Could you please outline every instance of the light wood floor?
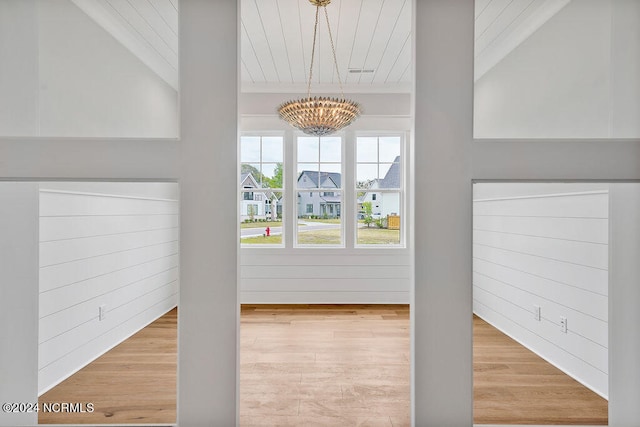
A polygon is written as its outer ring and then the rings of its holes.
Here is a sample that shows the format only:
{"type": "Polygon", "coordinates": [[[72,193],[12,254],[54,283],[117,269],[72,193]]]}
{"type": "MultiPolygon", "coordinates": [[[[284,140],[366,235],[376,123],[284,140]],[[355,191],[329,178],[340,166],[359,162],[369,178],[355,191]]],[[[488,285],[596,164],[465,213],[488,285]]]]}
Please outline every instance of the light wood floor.
{"type": "Polygon", "coordinates": [[[474,422],[480,424],[547,424],[570,425],[608,425],[608,402],[599,396],[476,316],[474,317],[474,422]]]}
{"type": "Polygon", "coordinates": [[[139,332],[100,357],[39,398],[39,402],[74,402],[94,403],[95,411],[91,413],[78,414],[50,413],[39,412],[39,423],[41,424],[174,423],[176,419],[177,321],[177,310],[174,309],[139,332]]]}
{"type": "Polygon", "coordinates": [[[286,306],[243,306],[241,320],[240,421],[241,426],[384,426],[389,427],[408,426],[410,422],[409,306],[347,306],[290,305],[286,306]]]}
{"type": "MultiPolygon", "coordinates": [[[[241,319],[240,420],[241,426],[356,426],[409,426],[409,306],[282,305],[272,306],[243,305],[241,319]]],[[[40,423],[175,423],[176,369],[176,314],[174,310],[95,361],[40,398],[40,402],[93,402],[97,410],[92,414],[40,414],[40,423]]],[[[475,316],[474,321],[474,422],[481,424],[607,424],[607,402],[475,316]]]]}

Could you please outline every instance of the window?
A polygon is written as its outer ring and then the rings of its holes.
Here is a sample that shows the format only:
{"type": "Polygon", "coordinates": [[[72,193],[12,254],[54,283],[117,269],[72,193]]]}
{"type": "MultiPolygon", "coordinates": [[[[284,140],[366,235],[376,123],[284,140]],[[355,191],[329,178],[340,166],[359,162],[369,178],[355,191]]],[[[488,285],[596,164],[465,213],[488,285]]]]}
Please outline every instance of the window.
{"type": "Polygon", "coordinates": [[[292,144],[286,144],[293,152],[294,165],[287,167],[283,166],[285,145],[284,136],[242,136],[240,142],[241,173],[240,178],[240,224],[242,245],[273,245],[284,246],[283,230],[293,234],[289,244],[295,247],[328,247],[339,248],[404,247],[404,202],[405,180],[403,135],[390,135],[360,136],[345,142],[341,136],[319,137],[297,136],[292,144]],[[295,199],[288,212],[298,218],[289,225],[283,223],[284,201],[286,197],[295,199]],[[346,168],[343,162],[346,146],[354,150],[355,157],[352,167],[346,168]],[[291,170],[292,188],[285,193],[283,187],[284,170],[291,170]],[[349,183],[348,209],[344,210],[345,196],[343,183],[346,178],[349,183]],[[343,213],[356,220],[343,222],[343,213]]]}
{"type": "Polygon", "coordinates": [[[297,169],[296,190],[298,198],[298,217],[296,239],[298,245],[309,246],[319,245],[339,246],[343,245],[343,230],[341,216],[342,194],[342,139],[336,136],[326,137],[314,137],[302,136],[297,138],[297,169]]]}
{"type": "Polygon", "coordinates": [[[283,136],[241,136],[240,141],[240,156],[241,164],[240,177],[241,205],[239,210],[240,214],[241,241],[242,245],[282,245],[282,237],[283,231],[282,222],[283,202],[283,136]],[[270,233],[265,233],[268,226],[270,233]]]}
{"type": "Polygon", "coordinates": [[[397,136],[379,137],[358,137],[356,143],[356,196],[358,206],[356,236],[356,245],[400,245],[401,241],[403,181],[403,171],[401,159],[401,137],[397,136]]]}

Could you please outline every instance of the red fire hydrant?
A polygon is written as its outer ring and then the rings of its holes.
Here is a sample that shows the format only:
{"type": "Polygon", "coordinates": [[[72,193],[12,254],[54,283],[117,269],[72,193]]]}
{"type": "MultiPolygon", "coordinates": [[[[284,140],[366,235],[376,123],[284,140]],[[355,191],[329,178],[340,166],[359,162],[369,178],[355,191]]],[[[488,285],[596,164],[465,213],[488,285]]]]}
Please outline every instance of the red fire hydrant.
{"type": "Polygon", "coordinates": [[[270,235],[270,227],[267,227],[265,231],[266,231],[266,236],[269,237],[270,235]]]}

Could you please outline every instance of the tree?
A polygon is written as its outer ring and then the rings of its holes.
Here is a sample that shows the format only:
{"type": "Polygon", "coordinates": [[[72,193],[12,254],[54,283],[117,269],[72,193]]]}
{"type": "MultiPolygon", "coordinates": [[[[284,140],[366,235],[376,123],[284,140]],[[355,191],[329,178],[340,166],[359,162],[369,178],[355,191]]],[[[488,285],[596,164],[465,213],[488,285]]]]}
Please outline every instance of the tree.
{"type": "Polygon", "coordinates": [[[241,166],[241,173],[250,173],[257,182],[259,183],[264,180],[264,177],[258,169],[250,164],[242,163],[241,166]]]}
{"type": "Polygon", "coordinates": [[[269,188],[282,188],[283,184],[283,167],[281,162],[277,163],[275,168],[273,178],[264,177],[264,181],[269,188]]]}
{"type": "Polygon", "coordinates": [[[247,207],[248,214],[251,222],[253,222],[255,218],[255,214],[258,212],[255,212],[254,205],[250,204],[247,207]]]}
{"type": "Polygon", "coordinates": [[[369,201],[361,203],[364,210],[364,219],[363,217],[364,223],[368,226],[366,227],[370,227],[370,224],[373,223],[372,210],[372,202],[369,201]]]}

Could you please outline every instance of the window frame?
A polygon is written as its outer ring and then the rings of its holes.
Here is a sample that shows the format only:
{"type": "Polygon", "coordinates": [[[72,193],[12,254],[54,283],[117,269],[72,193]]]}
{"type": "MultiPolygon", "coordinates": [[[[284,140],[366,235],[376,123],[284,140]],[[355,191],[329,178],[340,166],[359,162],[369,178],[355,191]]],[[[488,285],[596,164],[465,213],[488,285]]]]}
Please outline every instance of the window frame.
{"type": "MultiPolygon", "coordinates": [[[[262,164],[274,164],[281,163],[283,180],[281,188],[269,189],[275,192],[279,192],[282,194],[281,211],[281,242],[260,244],[256,243],[243,243],[241,236],[241,226],[242,222],[240,218],[243,213],[241,208],[244,195],[249,189],[245,189],[240,182],[239,194],[237,203],[238,209],[238,225],[239,243],[241,249],[280,249],[285,247],[287,214],[286,179],[287,168],[285,159],[286,155],[286,136],[284,132],[270,131],[250,131],[240,133],[237,139],[237,156],[238,180],[242,175],[242,164],[259,164],[262,170],[262,164]],[[263,138],[274,138],[272,137],[281,138],[282,158],[282,162],[263,162],[263,138]],[[260,162],[242,162],[242,138],[260,138],[260,162]]],[[[261,201],[266,213],[266,209],[265,202],[271,199],[268,197],[261,201]]],[[[257,188],[252,188],[250,192],[254,193],[257,188]]],[[[276,217],[277,215],[277,206],[276,208],[276,217]]]]}
{"type": "MultiPolygon", "coordinates": [[[[305,164],[310,164],[313,162],[299,162],[298,157],[298,143],[300,138],[318,138],[299,132],[294,132],[292,140],[292,159],[293,197],[297,200],[300,194],[309,191],[311,199],[314,193],[318,195],[327,191],[331,191],[340,195],[340,206],[345,207],[346,149],[348,142],[347,135],[343,132],[337,132],[327,136],[325,138],[340,138],[340,165],[341,183],[339,188],[333,188],[321,187],[319,182],[317,188],[302,187],[298,187],[298,166],[300,163],[305,164]]],[[[340,244],[309,244],[299,243],[298,237],[299,231],[298,215],[299,209],[296,202],[295,217],[295,221],[293,221],[293,249],[326,249],[331,250],[344,249],[347,241],[343,208],[339,209],[340,213],[340,244]]],[[[321,153],[321,144],[319,144],[318,151],[318,161],[316,162],[320,172],[323,164],[335,165],[338,162],[322,162],[321,153]]]]}
{"type": "MultiPolygon", "coordinates": [[[[356,132],[353,139],[353,153],[354,187],[353,191],[354,217],[355,221],[353,229],[352,238],[355,249],[376,250],[399,250],[408,248],[406,233],[409,218],[407,202],[408,180],[408,155],[407,142],[408,138],[406,132],[398,131],[368,131],[366,132],[356,132]],[[375,189],[375,193],[398,193],[399,197],[399,211],[400,221],[399,240],[399,244],[358,244],[358,228],[357,224],[359,211],[357,193],[364,190],[356,188],[357,182],[357,144],[358,138],[378,138],[377,143],[379,148],[379,139],[385,137],[400,137],[400,184],[399,188],[387,189],[375,189]]],[[[377,165],[383,164],[387,164],[387,162],[380,163],[378,155],[378,160],[377,165]]],[[[362,162],[362,164],[374,164],[371,162],[362,162]]]]}

